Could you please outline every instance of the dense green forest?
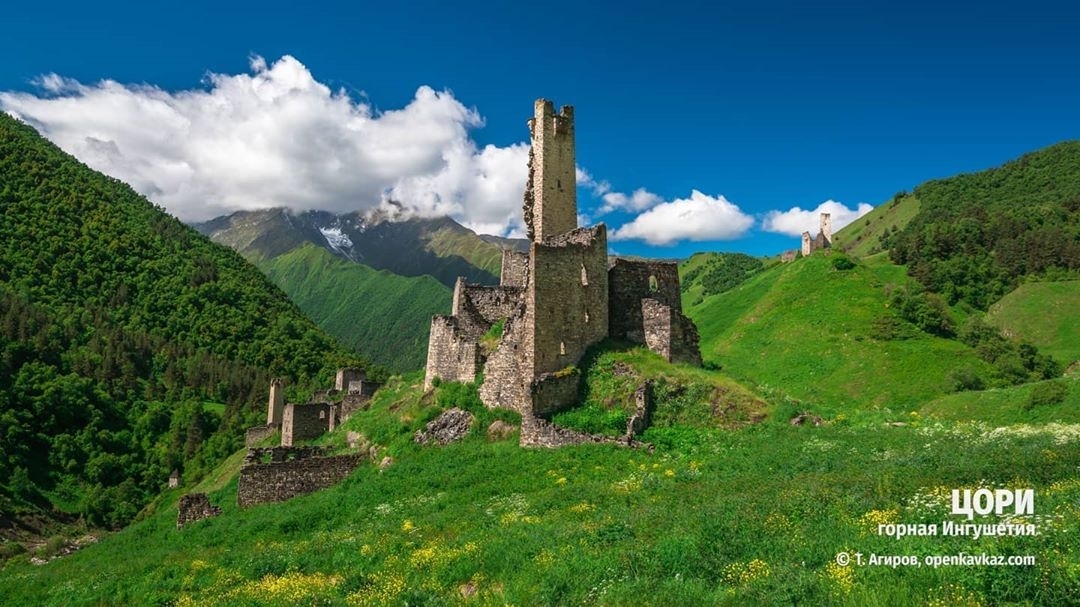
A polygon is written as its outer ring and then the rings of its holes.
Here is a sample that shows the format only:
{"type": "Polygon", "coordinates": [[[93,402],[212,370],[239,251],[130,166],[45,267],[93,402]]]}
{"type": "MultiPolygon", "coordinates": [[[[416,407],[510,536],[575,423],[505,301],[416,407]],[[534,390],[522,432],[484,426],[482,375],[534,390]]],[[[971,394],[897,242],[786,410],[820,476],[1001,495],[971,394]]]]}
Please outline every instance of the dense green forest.
{"type": "Polygon", "coordinates": [[[241,445],[243,428],[259,417],[270,377],[281,376],[295,389],[329,381],[334,366],[363,363],[308,320],[277,288],[233,251],[209,241],[118,181],[92,171],[13,118],[0,113],[0,518],[9,522],[20,513],[51,512],[82,517],[88,524],[116,526],[126,523],[162,486],[173,468],[192,478],[241,445]]]}
{"type": "MultiPolygon", "coordinates": [[[[1080,142],[1065,142],[1031,153],[995,169],[928,182],[916,188],[912,194],[920,201],[920,211],[903,229],[891,234],[885,244],[894,262],[907,265],[909,273],[929,290],[941,294],[951,305],[962,301],[983,311],[1030,276],[1058,278],[1080,270],[1080,142]]],[[[897,203],[905,198],[899,195],[893,202],[897,203]]]]}

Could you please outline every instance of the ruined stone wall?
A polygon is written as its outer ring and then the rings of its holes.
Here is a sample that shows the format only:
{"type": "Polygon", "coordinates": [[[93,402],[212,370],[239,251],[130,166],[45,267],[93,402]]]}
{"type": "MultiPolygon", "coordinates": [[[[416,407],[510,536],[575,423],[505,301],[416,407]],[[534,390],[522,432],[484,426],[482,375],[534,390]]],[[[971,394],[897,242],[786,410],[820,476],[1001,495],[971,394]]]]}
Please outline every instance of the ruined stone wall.
{"type": "Polygon", "coordinates": [[[356,390],[349,389],[349,393],[342,397],[340,409],[340,419],[342,422],[348,419],[353,414],[362,409],[366,409],[372,405],[372,398],[382,384],[374,381],[363,381],[365,382],[353,381],[350,386],[354,386],[356,390]]]}
{"type": "Polygon", "coordinates": [[[455,318],[450,316],[436,315],[432,320],[425,376],[425,390],[431,390],[435,377],[447,381],[471,382],[475,380],[480,364],[480,352],[476,341],[467,339],[458,328],[455,318]]]}
{"type": "Polygon", "coordinates": [[[328,452],[328,447],[318,446],[286,447],[282,446],[248,448],[243,462],[244,466],[263,463],[278,463],[295,460],[320,457],[328,452]]]}
{"type": "Polygon", "coordinates": [[[288,404],[285,409],[282,427],[282,438],[281,445],[287,447],[293,446],[295,442],[317,438],[332,428],[332,419],[335,409],[332,405],[325,403],[309,403],[307,404],[288,404]]]}
{"type": "Polygon", "coordinates": [[[529,253],[525,251],[518,251],[507,249],[502,250],[502,259],[500,277],[500,285],[506,287],[519,287],[524,288],[528,282],[528,275],[529,253]]]}
{"type": "Polygon", "coordinates": [[[531,369],[532,360],[530,352],[525,346],[527,340],[525,320],[524,316],[512,316],[504,325],[502,337],[498,346],[488,357],[484,365],[484,381],[479,390],[481,401],[489,408],[509,408],[525,415],[531,412],[531,394],[530,387],[532,378],[531,369]]]}
{"type": "Polygon", "coordinates": [[[372,397],[377,390],[382,386],[382,382],[377,382],[366,380],[355,380],[349,382],[346,394],[349,395],[357,395],[369,397],[372,397]]]}
{"type": "Polygon", "coordinates": [[[832,239],[831,214],[827,213],[820,213],[820,233],[822,248],[826,248],[831,247],[832,239]]]}
{"type": "Polygon", "coordinates": [[[609,274],[609,291],[610,311],[609,324],[610,336],[639,343],[645,343],[641,300],[650,298],[677,310],[681,310],[681,295],[677,264],[672,262],[630,260],[617,258],[610,265],[609,274]]]}
{"type": "Polygon", "coordinates": [[[669,362],[682,362],[700,366],[702,362],[700,352],[698,332],[693,322],[679,311],[654,299],[646,298],[641,303],[644,331],[644,344],[669,362]]]}
{"type": "Polygon", "coordinates": [[[533,381],[531,388],[532,414],[541,417],[549,417],[553,414],[571,407],[577,403],[579,391],[580,373],[576,371],[567,373],[542,375],[533,381]]]}
{"type": "Polygon", "coordinates": [[[362,381],[366,379],[366,373],[363,369],[357,368],[344,368],[338,370],[336,374],[334,388],[338,392],[346,390],[351,382],[358,381],[362,381]]]}
{"type": "Polygon", "coordinates": [[[577,227],[576,186],[576,169],[574,143],[574,115],[572,106],[563,106],[558,114],[554,114],[553,102],[541,99],[534,104],[534,116],[529,122],[531,141],[529,164],[529,177],[526,189],[524,214],[529,238],[536,242],[571,231],[577,227]]]}
{"type": "Polygon", "coordinates": [[[208,497],[205,493],[191,493],[181,497],[178,504],[177,527],[179,529],[189,523],[211,517],[217,516],[223,512],[221,508],[210,504],[208,497]]]}
{"type": "Polygon", "coordinates": [[[247,507],[259,504],[284,501],[296,496],[309,493],[335,485],[348,476],[363,460],[364,456],[358,454],[329,457],[312,457],[288,461],[246,465],[241,468],[238,489],[238,503],[240,507],[247,507]]]}
{"type": "Polygon", "coordinates": [[[250,448],[259,442],[273,435],[280,430],[280,424],[268,424],[263,426],[258,426],[247,429],[245,436],[245,445],[250,448]]]}
{"type": "Polygon", "coordinates": [[[813,252],[812,245],[812,239],[810,233],[807,231],[802,234],[801,252],[804,257],[808,256],[813,252]]]}
{"type": "Polygon", "coordinates": [[[477,341],[496,323],[515,314],[522,303],[522,289],[514,287],[484,286],[464,284],[459,280],[460,293],[455,299],[454,317],[456,318],[458,331],[466,340],[477,341]]]}
{"type": "Polygon", "coordinates": [[[622,437],[613,437],[602,435],[585,433],[558,426],[544,419],[532,416],[523,416],[522,421],[520,439],[520,445],[524,447],[534,447],[553,448],[571,445],[594,443],[610,444],[635,448],[645,448],[652,451],[653,446],[630,438],[622,437]]]}
{"type": "Polygon", "coordinates": [[[532,245],[530,259],[530,284],[526,296],[526,337],[523,345],[531,352],[532,366],[529,381],[545,373],[553,373],[578,363],[587,348],[608,335],[608,286],[606,228],[601,224],[590,228],[582,228],[532,245]]]}

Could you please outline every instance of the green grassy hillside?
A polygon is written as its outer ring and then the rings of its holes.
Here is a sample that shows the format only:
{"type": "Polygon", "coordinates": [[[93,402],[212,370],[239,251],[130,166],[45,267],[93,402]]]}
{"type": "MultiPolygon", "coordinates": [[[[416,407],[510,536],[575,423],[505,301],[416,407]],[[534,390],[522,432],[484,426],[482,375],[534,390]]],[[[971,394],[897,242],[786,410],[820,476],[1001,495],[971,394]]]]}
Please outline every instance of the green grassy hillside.
{"type": "Polygon", "coordinates": [[[920,403],[953,390],[953,373],[965,368],[982,375],[991,371],[965,344],[913,330],[895,333],[885,330],[897,319],[886,292],[885,285],[904,285],[907,281],[903,269],[878,256],[841,271],[833,265],[839,254],[819,254],[768,269],[730,291],[696,301],[683,301],[686,312],[698,325],[703,356],[734,377],[755,384],[768,393],[786,395],[804,402],[806,407],[824,412],[885,407],[903,410],[917,409],[920,403]]]}
{"type": "MultiPolygon", "coordinates": [[[[1080,594],[1080,481],[1080,426],[1064,424],[996,429],[980,423],[926,420],[904,413],[904,426],[885,425],[893,419],[878,411],[817,427],[788,425],[791,407],[780,407],[767,421],[723,430],[712,415],[678,417],[679,398],[661,398],[657,411],[658,424],[643,436],[657,445],[654,452],[599,444],[537,451],[517,447],[517,436],[489,441],[483,429],[496,418],[513,421],[513,414],[488,411],[478,403],[475,388],[449,383],[424,396],[419,375],[391,381],[373,405],[320,442],[341,446],[348,431],[361,432],[395,462],[383,471],[372,460],[337,487],[285,503],[239,510],[236,505],[237,458],[228,462],[201,487],[225,510],[222,516],[175,529],[177,490],[168,493],[147,520],[46,566],[32,566],[28,554],[8,560],[0,576],[0,603],[13,606],[125,604],[228,605],[786,605],[857,606],[992,605],[1076,605],[1080,594]],[[965,523],[966,517],[951,515],[951,489],[1034,489],[1036,514],[1016,520],[992,515],[975,519],[977,524],[1007,521],[1037,525],[1035,536],[908,536],[898,539],[878,533],[879,525],[965,523]],[[837,557],[858,555],[969,555],[1035,555],[1035,566],[841,566],[837,557]],[[479,416],[473,432],[464,442],[436,448],[413,445],[410,435],[442,410],[457,404],[479,416]]],[[[621,373],[669,376],[693,383],[692,377],[638,351],[598,356],[582,370],[589,378],[620,362],[621,373]]],[[[619,387],[600,381],[589,385],[599,395],[619,387]]]]}
{"type": "Polygon", "coordinates": [[[324,249],[308,244],[274,258],[261,261],[258,266],[313,320],[343,343],[363,352],[373,360],[395,372],[399,372],[423,368],[426,358],[430,320],[433,314],[447,314],[450,310],[451,290],[430,276],[406,277],[381,271],[334,256],[324,249]]]}
{"type": "Polygon", "coordinates": [[[895,197],[873,209],[870,213],[846,226],[835,234],[833,242],[834,246],[854,256],[863,257],[878,253],[889,248],[892,235],[904,229],[920,210],[920,203],[917,197],[909,194],[905,195],[898,193],[895,197]]]}
{"type": "Polygon", "coordinates": [[[1053,356],[1066,366],[1080,359],[1080,296],[1080,281],[1036,282],[1023,284],[989,308],[987,320],[1007,334],[1022,338],[1038,346],[1040,350],[1053,356]]]}

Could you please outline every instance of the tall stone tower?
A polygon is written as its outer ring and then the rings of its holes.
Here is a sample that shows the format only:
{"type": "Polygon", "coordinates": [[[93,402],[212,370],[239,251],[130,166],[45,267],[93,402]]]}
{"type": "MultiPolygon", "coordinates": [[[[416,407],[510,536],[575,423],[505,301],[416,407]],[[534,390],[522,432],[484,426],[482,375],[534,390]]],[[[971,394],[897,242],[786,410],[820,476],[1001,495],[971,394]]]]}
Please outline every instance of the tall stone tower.
{"type": "Polygon", "coordinates": [[[539,99],[534,103],[534,117],[528,121],[531,135],[531,145],[529,163],[529,174],[524,201],[524,217],[529,239],[535,242],[541,242],[546,238],[574,230],[577,226],[576,187],[576,170],[574,144],[574,119],[572,106],[563,106],[556,115],[552,101],[539,99]]]}
{"type": "Polygon", "coordinates": [[[820,213],[820,232],[824,241],[823,246],[826,248],[831,247],[832,238],[831,223],[831,215],[828,213],[820,213]]]}
{"type": "Polygon", "coordinates": [[[278,378],[273,378],[270,384],[270,392],[268,404],[267,425],[279,425],[283,422],[284,400],[284,394],[282,381],[278,378]]]}

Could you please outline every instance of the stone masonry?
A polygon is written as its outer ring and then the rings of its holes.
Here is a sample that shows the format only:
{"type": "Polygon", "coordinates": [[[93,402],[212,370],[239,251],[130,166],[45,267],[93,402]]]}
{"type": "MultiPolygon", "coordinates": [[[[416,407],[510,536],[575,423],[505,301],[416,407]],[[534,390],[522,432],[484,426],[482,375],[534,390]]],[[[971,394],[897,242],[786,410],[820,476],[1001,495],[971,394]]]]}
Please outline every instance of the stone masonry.
{"type": "Polygon", "coordinates": [[[809,231],[802,233],[802,255],[807,256],[817,250],[830,248],[832,243],[831,216],[829,213],[820,213],[820,229],[818,235],[812,238],[809,231]]]}
{"type": "Polygon", "coordinates": [[[324,489],[337,484],[350,474],[367,456],[360,454],[322,457],[323,450],[316,448],[291,448],[279,447],[270,449],[250,449],[240,472],[237,497],[239,507],[247,507],[264,503],[285,501],[293,497],[324,489]],[[268,456],[270,461],[263,462],[268,456]]]}
{"type": "Polygon", "coordinates": [[[540,420],[577,403],[580,375],[575,368],[588,348],[609,336],[644,344],[670,361],[701,364],[696,327],[682,313],[676,263],[615,259],[609,264],[605,225],[577,228],[574,110],[566,105],[556,114],[552,102],[540,99],[529,122],[531,145],[523,214],[530,242],[529,252],[503,251],[500,286],[467,285],[461,280],[456,284],[451,315],[433,317],[424,385],[429,390],[436,380],[471,382],[483,371],[480,397],[488,407],[512,408],[522,414],[522,444],[556,443],[559,432],[540,420]],[[493,351],[485,352],[479,342],[497,322],[503,322],[502,333],[493,351]],[[536,429],[535,441],[529,439],[530,429],[536,429]]]}
{"type": "Polygon", "coordinates": [[[336,424],[337,407],[327,403],[319,403],[297,404],[290,403],[285,407],[282,426],[282,436],[281,445],[285,447],[293,446],[295,442],[316,438],[333,429],[336,424]]]}
{"type": "Polygon", "coordinates": [[[185,525],[196,521],[220,515],[223,510],[219,507],[210,504],[208,497],[205,493],[190,493],[180,497],[178,506],[177,527],[179,529],[185,525]]]}

